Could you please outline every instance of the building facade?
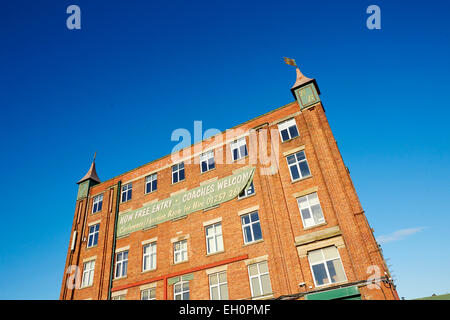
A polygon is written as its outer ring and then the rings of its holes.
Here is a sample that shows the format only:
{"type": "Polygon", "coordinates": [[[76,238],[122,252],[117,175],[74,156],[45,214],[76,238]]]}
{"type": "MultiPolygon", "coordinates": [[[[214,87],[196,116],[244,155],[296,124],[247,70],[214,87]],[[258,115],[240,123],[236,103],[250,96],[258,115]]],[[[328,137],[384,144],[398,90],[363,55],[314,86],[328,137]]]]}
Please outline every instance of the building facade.
{"type": "Polygon", "coordinates": [[[327,120],[316,80],[305,77],[297,68],[297,79],[291,91],[296,100],[286,105],[182,150],[177,156],[169,155],[103,182],[97,176],[94,160],[88,173],[80,181],[60,297],[67,300],[98,299],[332,299],[399,299],[380,249],[375,240],[327,120]]]}

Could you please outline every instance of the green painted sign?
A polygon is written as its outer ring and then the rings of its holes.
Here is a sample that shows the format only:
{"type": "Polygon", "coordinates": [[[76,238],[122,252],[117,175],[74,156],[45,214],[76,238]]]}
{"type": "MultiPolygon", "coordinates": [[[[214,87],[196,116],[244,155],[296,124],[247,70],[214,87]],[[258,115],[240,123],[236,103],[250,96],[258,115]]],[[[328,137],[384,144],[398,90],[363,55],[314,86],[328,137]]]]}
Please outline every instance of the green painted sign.
{"type": "Polygon", "coordinates": [[[242,191],[250,186],[256,168],[251,167],[239,171],[232,175],[203,185],[199,187],[180,193],[166,199],[146,205],[138,209],[120,214],[118,218],[117,237],[119,237],[133,232],[151,227],[164,222],[182,217],[193,212],[209,208],[237,197],[242,191]]]}

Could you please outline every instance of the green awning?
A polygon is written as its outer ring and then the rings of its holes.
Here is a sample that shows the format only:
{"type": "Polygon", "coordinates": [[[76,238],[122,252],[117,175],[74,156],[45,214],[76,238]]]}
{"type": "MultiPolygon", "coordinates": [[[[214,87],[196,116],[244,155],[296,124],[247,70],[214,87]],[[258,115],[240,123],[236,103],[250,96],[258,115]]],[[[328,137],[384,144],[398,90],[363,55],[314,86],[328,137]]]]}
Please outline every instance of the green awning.
{"type": "Polygon", "coordinates": [[[347,287],[335,289],[309,294],[305,296],[305,300],[332,300],[336,299],[345,300],[361,300],[361,296],[359,290],[357,286],[350,286],[352,287],[347,287]]]}

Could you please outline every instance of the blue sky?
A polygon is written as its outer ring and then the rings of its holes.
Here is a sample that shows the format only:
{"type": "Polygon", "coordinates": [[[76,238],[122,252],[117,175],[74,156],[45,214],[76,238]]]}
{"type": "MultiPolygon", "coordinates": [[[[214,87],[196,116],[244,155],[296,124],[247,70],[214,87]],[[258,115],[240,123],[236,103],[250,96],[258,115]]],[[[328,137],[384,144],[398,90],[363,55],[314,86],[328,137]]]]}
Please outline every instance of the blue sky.
{"type": "Polygon", "coordinates": [[[20,1],[2,1],[0,13],[0,132],[2,195],[1,217],[3,226],[0,236],[0,299],[58,299],[77,192],[76,182],[85,174],[96,150],[98,175],[105,180],[169,153],[177,142],[170,141],[172,131],[178,128],[193,130],[194,120],[203,120],[203,127],[223,130],[293,101],[289,89],[295,80],[294,69],[284,64],[282,57],[294,57],[305,75],[317,79],[328,119],[369,221],[383,245],[384,253],[395,277],[400,297],[412,298],[450,292],[450,257],[448,248],[450,215],[448,207],[450,172],[449,121],[450,81],[450,28],[448,22],[449,3],[445,1],[302,1],[113,1],[20,1]],[[381,7],[382,30],[367,30],[365,9],[373,3],[381,7]],[[65,9],[73,3],[81,7],[81,30],[67,30],[65,9]]]}

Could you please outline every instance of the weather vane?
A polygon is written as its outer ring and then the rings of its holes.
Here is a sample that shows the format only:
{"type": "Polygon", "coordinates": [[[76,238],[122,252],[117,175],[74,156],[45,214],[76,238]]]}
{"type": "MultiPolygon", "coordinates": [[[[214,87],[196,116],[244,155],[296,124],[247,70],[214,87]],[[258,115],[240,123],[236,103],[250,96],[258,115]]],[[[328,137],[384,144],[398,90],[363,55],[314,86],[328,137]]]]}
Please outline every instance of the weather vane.
{"type": "Polygon", "coordinates": [[[292,59],[285,57],[284,58],[285,63],[292,66],[297,67],[295,60],[296,59],[292,59]]]}

